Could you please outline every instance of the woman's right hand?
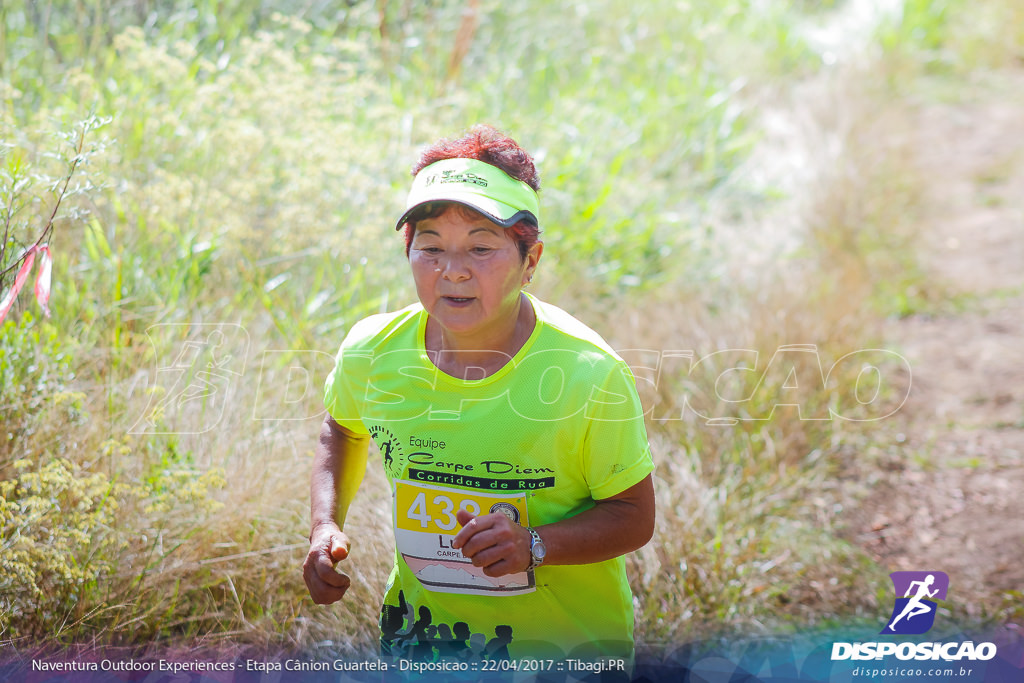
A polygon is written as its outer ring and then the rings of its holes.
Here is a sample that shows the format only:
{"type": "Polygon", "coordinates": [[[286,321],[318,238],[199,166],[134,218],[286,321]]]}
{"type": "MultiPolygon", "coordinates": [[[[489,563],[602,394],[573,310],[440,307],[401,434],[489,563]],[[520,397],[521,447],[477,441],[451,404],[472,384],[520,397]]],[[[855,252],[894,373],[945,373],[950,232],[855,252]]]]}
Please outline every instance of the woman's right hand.
{"type": "Polygon", "coordinates": [[[303,576],[311,597],[316,604],[331,604],[341,599],[351,584],[350,577],[334,569],[336,563],[347,558],[350,546],[349,538],[335,525],[324,524],[315,528],[310,538],[310,547],[303,566],[303,576]]]}

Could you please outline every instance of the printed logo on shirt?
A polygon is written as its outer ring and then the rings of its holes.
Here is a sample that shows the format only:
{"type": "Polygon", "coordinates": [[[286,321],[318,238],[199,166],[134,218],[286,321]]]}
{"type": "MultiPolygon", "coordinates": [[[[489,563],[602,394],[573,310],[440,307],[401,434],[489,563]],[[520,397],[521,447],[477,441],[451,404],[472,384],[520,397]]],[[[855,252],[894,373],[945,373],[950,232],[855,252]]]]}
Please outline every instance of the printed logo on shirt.
{"type": "Polygon", "coordinates": [[[398,605],[383,604],[379,621],[381,633],[381,656],[431,662],[448,659],[459,661],[492,661],[509,659],[508,647],[514,639],[512,626],[503,624],[493,625],[493,637],[483,633],[473,633],[465,620],[449,624],[437,620],[427,605],[417,607],[407,602],[404,592],[400,591],[398,597],[398,605]]]}
{"type": "Polygon", "coordinates": [[[389,429],[379,424],[368,423],[369,431],[380,451],[384,468],[391,480],[406,479],[427,483],[457,486],[481,490],[511,492],[551,488],[555,486],[554,468],[539,466],[529,466],[488,457],[484,452],[450,453],[450,444],[443,439],[423,434],[408,435],[399,430],[400,437],[389,429]]]}
{"type": "Polygon", "coordinates": [[[371,425],[369,429],[370,434],[380,450],[384,467],[390,476],[394,478],[400,477],[404,469],[406,459],[400,441],[390,430],[378,425],[371,425]]]}
{"type": "Polygon", "coordinates": [[[496,459],[480,459],[471,462],[466,458],[455,458],[424,451],[417,451],[408,455],[407,461],[410,466],[405,476],[412,480],[443,485],[452,485],[494,491],[524,491],[555,487],[555,476],[537,476],[538,475],[554,475],[554,469],[547,467],[528,467],[496,459]],[[499,475],[498,477],[481,475],[499,475]]]}

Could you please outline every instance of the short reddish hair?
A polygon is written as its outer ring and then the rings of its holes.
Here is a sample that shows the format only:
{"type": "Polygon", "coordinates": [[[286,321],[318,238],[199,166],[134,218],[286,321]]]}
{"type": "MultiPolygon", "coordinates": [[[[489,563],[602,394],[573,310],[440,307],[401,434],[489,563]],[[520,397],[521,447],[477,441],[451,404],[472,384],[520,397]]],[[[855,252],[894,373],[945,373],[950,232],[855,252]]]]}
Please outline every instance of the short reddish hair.
{"type": "MultiPolygon", "coordinates": [[[[476,125],[464,136],[455,140],[442,139],[422,151],[419,161],[412,167],[412,175],[416,176],[423,168],[442,160],[457,158],[475,159],[499,168],[510,176],[527,184],[536,191],[540,191],[540,178],[532,157],[511,138],[488,125],[476,125]]],[[[540,228],[524,219],[506,229],[517,246],[522,259],[525,260],[530,248],[539,241],[540,228]]],[[[417,211],[404,226],[404,234],[407,258],[418,221],[441,215],[450,205],[442,203],[425,206],[423,212],[417,211]]],[[[479,215],[471,209],[464,207],[466,211],[479,215]]]]}

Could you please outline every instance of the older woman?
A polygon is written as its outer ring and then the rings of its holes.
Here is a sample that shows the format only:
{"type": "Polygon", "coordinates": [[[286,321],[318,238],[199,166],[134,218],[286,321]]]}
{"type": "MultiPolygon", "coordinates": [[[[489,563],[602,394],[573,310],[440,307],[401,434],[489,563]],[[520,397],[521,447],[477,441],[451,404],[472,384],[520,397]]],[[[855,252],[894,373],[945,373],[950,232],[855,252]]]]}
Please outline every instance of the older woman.
{"type": "Polygon", "coordinates": [[[350,541],[343,530],[347,511],[365,472],[369,439],[376,441],[392,491],[396,556],[380,617],[382,654],[425,659],[531,657],[556,658],[629,657],[633,647],[633,607],[623,556],[649,541],[654,524],[653,466],[633,377],[624,361],[593,331],[563,311],[524,292],[545,250],[539,239],[539,179],[531,157],[511,139],[488,127],[476,127],[461,139],[441,141],[423,152],[399,228],[405,231],[406,249],[420,303],[393,313],[372,316],[356,324],[345,338],[325,387],[326,418],[321,429],[312,478],[312,532],[303,577],[316,604],[341,600],[351,581],[334,566],[349,555],[350,541]]]}

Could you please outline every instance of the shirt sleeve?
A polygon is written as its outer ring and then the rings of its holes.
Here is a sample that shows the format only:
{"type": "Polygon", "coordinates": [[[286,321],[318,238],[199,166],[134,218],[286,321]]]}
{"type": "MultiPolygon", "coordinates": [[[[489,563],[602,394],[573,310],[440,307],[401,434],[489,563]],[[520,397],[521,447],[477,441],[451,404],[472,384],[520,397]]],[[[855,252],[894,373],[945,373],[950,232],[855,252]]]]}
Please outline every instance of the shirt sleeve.
{"type": "Polygon", "coordinates": [[[584,471],[593,499],[599,500],[615,496],[641,481],[654,470],[654,466],[643,417],[643,411],[632,373],[624,362],[617,361],[602,384],[593,387],[586,411],[587,424],[583,447],[583,463],[584,471]]]}
{"type": "Polygon", "coordinates": [[[369,357],[346,348],[344,341],[337,355],[335,365],[326,380],[324,388],[324,404],[329,414],[339,425],[356,434],[365,434],[369,433],[362,421],[364,392],[357,394],[357,387],[366,387],[366,376],[369,365],[369,357]]]}

